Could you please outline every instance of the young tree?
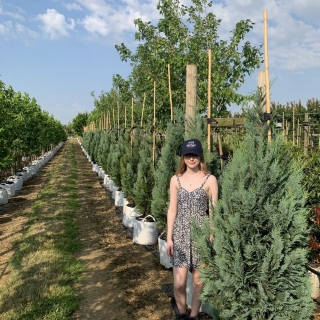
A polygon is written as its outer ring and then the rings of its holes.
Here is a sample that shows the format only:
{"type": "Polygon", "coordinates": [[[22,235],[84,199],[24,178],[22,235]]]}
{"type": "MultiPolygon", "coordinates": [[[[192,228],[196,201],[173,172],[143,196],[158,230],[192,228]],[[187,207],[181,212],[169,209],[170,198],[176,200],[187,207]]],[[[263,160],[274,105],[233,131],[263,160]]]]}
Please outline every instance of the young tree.
{"type": "Polygon", "coordinates": [[[201,300],[212,306],[217,319],[235,319],[239,320],[258,319],[309,319],[313,312],[313,304],[311,300],[309,278],[305,268],[307,251],[307,211],[305,207],[306,193],[301,183],[302,177],[301,169],[293,159],[281,135],[276,136],[273,123],[272,126],[272,144],[267,141],[268,124],[263,121],[263,111],[259,106],[248,110],[245,124],[246,134],[242,148],[236,150],[232,159],[222,174],[222,195],[215,208],[210,222],[206,223],[203,230],[197,230],[199,247],[203,264],[201,271],[205,285],[201,300]],[[213,244],[208,240],[211,233],[215,236],[213,244]]]}
{"type": "Polygon", "coordinates": [[[76,117],[74,118],[73,119],[71,124],[72,126],[73,133],[79,136],[83,136],[83,129],[88,123],[87,124],[88,118],[88,113],[86,112],[84,113],[78,113],[76,117]]]}
{"type": "Polygon", "coordinates": [[[141,139],[141,130],[136,128],[128,135],[128,139],[126,144],[125,142],[125,150],[124,155],[121,161],[121,182],[124,192],[127,201],[132,205],[134,205],[134,199],[133,188],[135,183],[137,179],[137,175],[139,159],[139,150],[141,139]],[[132,146],[131,143],[131,134],[132,136],[132,146]]]}
{"type": "Polygon", "coordinates": [[[152,191],[154,184],[154,169],[152,159],[152,136],[145,132],[141,139],[139,155],[139,161],[137,175],[137,179],[134,185],[133,190],[133,199],[138,209],[142,215],[147,215],[151,213],[151,207],[152,191]]]}
{"type": "Polygon", "coordinates": [[[177,170],[181,155],[181,146],[184,140],[183,138],[185,129],[185,124],[180,117],[177,123],[168,123],[166,133],[166,139],[161,151],[161,155],[155,171],[155,183],[152,192],[151,212],[156,219],[160,227],[165,230],[166,228],[166,221],[169,202],[169,194],[170,178],[177,170]]]}
{"type": "MultiPolygon", "coordinates": [[[[243,99],[242,95],[237,92],[247,75],[252,73],[260,65],[262,53],[259,48],[251,45],[249,41],[243,41],[254,25],[249,19],[237,22],[229,42],[219,38],[218,29],[221,22],[213,13],[211,0],[192,0],[190,6],[185,6],[178,0],[160,0],[157,7],[161,17],[157,25],[153,25],[149,22],[143,22],[140,18],[134,21],[138,28],[135,39],[139,42],[136,52],[132,53],[124,43],[115,46],[122,60],[125,61],[130,60],[133,68],[130,78],[134,95],[141,102],[144,92],[152,92],[154,80],[157,84],[157,119],[164,128],[169,119],[169,107],[168,76],[167,67],[170,63],[173,106],[182,110],[185,103],[186,68],[187,64],[196,64],[198,68],[197,80],[198,84],[198,99],[202,102],[201,111],[205,111],[207,98],[208,60],[207,50],[212,49],[212,62],[216,69],[212,74],[212,93],[213,101],[212,106],[213,116],[224,116],[226,112],[226,107],[232,103],[240,104],[243,99]]],[[[147,98],[147,105],[152,103],[152,97],[150,94],[147,98]]]]}

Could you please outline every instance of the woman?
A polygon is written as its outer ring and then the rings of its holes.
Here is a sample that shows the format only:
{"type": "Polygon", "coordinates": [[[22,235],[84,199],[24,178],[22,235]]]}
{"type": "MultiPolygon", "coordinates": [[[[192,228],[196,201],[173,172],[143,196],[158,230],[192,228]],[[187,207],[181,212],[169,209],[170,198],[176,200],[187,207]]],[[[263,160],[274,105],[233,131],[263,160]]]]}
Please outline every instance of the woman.
{"type": "MultiPolygon", "coordinates": [[[[196,139],[191,139],[184,142],[182,146],[182,155],[178,171],[171,179],[170,184],[170,202],[167,217],[167,254],[173,261],[174,289],[174,294],[178,310],[176,313],[176,319],[190,319],[197,320],[201,303],[199,296],[203,287],[203,283],[200,279],[200,262],[199,257],[196,252],[194,242],[191,236],[192,223],[195,221],[201,226],[204,219],[208,219],[208,209],[209,199],[210,197],[213,205],[216,203],[218,195],[218,186],[216,178],[207,172],[204,160],[202,147],[200,141],[196,139]],[[186,315],[186,285],[188,270],[192,270],[193,286],[193,294],[190,315],[186,315]]],[[[213,235],[209,239],[213,241],[213,235]]]]}

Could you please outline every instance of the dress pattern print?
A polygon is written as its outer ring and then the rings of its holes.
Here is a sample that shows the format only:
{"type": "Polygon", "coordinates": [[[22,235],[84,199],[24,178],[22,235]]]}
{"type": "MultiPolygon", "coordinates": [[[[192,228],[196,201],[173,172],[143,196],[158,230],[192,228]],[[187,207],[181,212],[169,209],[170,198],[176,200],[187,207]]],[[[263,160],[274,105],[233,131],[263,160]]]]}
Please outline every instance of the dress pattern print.
{"type": "Polygon", "coordinates": [[[182,267],[198,269],[200,268],[200,260],[196,250],[194,242],[191,237],[192,224],[194,220],[200,226],[202,226],[203,221],[208,218],[208,196],[203,187],[210,175],[207,175],[204,181],[200,187],[190,192],[181,186],[180,179],[176,175],[179,187],[177,196],[178,203],[177,214],[174,222],[173,231],[173,267],[182,267]]]}

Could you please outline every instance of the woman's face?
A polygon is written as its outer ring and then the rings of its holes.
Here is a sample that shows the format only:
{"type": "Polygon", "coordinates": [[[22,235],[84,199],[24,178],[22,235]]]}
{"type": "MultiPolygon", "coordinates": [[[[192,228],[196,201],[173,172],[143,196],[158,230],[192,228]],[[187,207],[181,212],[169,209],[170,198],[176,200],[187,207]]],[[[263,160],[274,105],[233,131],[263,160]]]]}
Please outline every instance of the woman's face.
{"type": "Polygon", "coordinates": [[[186,154],[185,156],[184,154],[184,159],[185,163],[188,167],[192,169],[198,167],[200,164],[200,156],[198,156],[194,154],[186,154]]]}

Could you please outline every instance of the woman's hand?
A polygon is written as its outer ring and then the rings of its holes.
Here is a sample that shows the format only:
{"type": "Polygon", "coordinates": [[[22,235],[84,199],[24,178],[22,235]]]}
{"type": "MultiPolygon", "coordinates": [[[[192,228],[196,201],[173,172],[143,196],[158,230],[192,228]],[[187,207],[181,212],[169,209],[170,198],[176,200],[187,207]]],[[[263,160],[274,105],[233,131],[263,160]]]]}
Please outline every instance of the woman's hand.
{"type": "Polygon", "coordinates": [[[167,240],[167,246],[166,244],[167,254],[170,259],[171,258],[173,257],[173,241],[171,240],[167,240]]]}

